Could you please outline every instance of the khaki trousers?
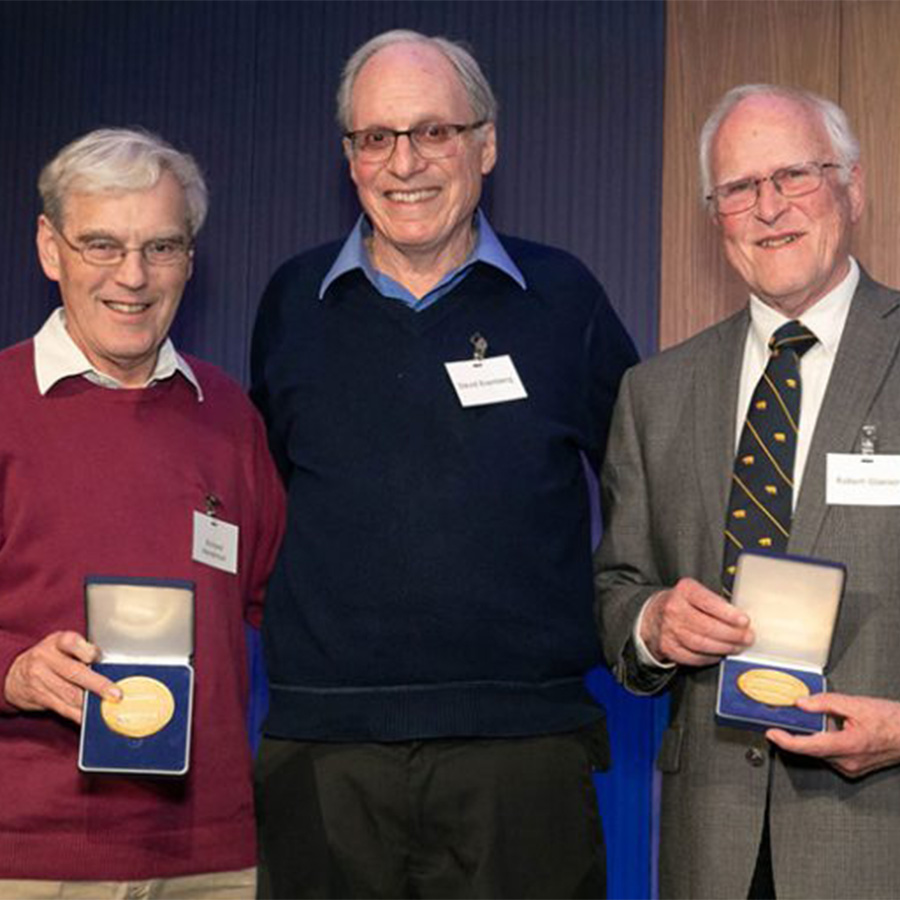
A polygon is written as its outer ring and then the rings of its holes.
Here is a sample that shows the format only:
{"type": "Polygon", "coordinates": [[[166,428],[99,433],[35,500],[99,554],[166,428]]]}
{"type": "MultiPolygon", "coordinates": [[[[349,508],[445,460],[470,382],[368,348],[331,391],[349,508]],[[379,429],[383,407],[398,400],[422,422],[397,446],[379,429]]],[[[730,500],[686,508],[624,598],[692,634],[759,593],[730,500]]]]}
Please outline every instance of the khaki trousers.
{"type": "Polygon", "coordinates": [[[195,875],[137,881],[90,881],[12,880],[0,879],[0,900],[84,900],[254,900],[256,893],[256,867],[242,870],[199,874],[195,875]]]}

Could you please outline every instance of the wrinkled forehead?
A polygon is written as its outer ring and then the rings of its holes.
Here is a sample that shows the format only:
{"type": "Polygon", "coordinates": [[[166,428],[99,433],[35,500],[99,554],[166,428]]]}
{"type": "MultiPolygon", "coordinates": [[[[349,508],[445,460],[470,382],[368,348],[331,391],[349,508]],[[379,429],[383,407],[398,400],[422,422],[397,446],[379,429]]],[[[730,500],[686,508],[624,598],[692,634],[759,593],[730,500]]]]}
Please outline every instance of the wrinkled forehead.
{"type": "Polygon", "coordinates": [[[471,113],[469,98],[456,70],[448,58],[438,48],[422,43],[403,43],[389,46],[375,53],[362,67],[354,83],[351,95],[351,117],[354,128],[365,127],[375,124],[394,125],[402,119],[419,120],[430,115],[460,121],[466,121],[471,113]],[[381,121],[370,121],[372,116],[381,117],[381,121]]]}
{"type": "Polygon", "coordinates": [[[145,228],[156,231],[189,231],[187,202],[184,189],[172,173],[165,170],[153,184],[144,187],[141,181],[136,187],[115,183],[100,183],[88,180],[73,180],[63,195],[61,208],[62,224],[66,227],[81,227],[99,230],[111,230],[125,226],[145,228]]]}
{"type": "Polygon", "coordinates": [[[830,162],[833,155],[832,143],[817,111],[799,100],[786,97],[765,95],[746,98],[736,105],[723,120],[713,140],[711,151],[711,165],[714,182],[720,182],[747,175],[763,175],[781,167],[809,161],[830,162]]]}

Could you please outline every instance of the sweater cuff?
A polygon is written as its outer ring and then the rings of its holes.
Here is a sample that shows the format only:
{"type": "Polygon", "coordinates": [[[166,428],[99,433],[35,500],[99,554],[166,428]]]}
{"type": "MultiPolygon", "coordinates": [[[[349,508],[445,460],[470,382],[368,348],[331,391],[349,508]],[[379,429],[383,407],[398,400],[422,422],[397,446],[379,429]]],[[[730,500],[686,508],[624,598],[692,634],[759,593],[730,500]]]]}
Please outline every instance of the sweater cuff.
{"type": "Polygon", "coordinates": [[[20,709],[7,702],[4,689],[8,672],[16,658],[34,644],[34,639],[30,637],[24,637],[0,632],[0,715],[12,715],[20,713],[20,709]]]}

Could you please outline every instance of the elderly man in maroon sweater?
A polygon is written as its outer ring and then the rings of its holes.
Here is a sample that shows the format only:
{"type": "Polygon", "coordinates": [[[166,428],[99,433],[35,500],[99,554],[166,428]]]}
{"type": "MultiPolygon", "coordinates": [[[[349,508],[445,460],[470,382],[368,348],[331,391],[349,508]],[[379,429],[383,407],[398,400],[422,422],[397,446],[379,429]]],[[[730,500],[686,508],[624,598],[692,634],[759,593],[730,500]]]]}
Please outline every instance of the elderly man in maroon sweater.
{"type": "Polygon", "coordinates": [[[256,877],[250,754],[244,725],[248,688],[244,624],[258,625],[265,584],[282,530],[283,491],[266,449],[263,426],[238,385],[210,365],[177,353],[167,336],[193,265],[194,241],[206,212],[206,187],[193,159],[145,132],[109,128],[86,135],[65,148],[42,172],[39,184],[44,206],[37,227],[37,247],[43,272],[58,284],[63,301],[35,337],[0,354],[0,686],[0,897],[253,897],[256,877]],[[116,701],[122,690],[90,668],[103,651],[86,639],[83,587],[87,575],[174,579],[194,583],[194,696],[190,769],[186,775],[163,777],[81,773],[77,764],[83,698],[86,690],[116,701]],[[237,545],[220,567],[198,561],[194,541],[212,506],[218,521],[236,528],[237,545]]]}

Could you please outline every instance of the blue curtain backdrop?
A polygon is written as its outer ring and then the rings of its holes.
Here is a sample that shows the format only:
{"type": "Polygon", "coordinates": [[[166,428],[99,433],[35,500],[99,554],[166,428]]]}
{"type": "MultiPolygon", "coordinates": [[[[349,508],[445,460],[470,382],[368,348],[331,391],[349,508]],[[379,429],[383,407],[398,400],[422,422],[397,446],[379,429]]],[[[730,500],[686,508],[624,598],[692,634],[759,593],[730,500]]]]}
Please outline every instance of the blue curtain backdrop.
{"type": "MultiPolygon", "coordinates": [[[[497,229],[567,248],[583,259],[604,284],[644,356],[656,350],[662,131],[664,8],[660,2],[354,2],[2,2],[0,15],[0,346],[30,337],[58,300],[37,266],[33,243],[37,171],[63,143],[101,125],[142,125],[194,153],[209,177],[212,207],[198,246],[197,266],[174,331],[175,342],[246,380],[249,337],[258,298],[275,265],[296,251],[345,234],[357,215],[353,191],[344,170],[332,102],[342,62],[356,45],[383,29],[404,27],[465,40],[472,46],[500,98],[499,163],[486,191],[484,207],[497,229]]],[[[591,687],[609,712],[615,768],[597,779],[609,852],[611,897],[647,897],[651,893],[652,761],[663,713],[660,704],[627,697],[600,668],[590,676],[591,687]]]]}

